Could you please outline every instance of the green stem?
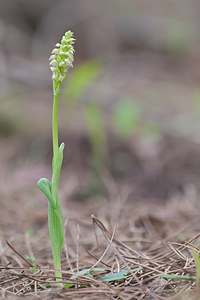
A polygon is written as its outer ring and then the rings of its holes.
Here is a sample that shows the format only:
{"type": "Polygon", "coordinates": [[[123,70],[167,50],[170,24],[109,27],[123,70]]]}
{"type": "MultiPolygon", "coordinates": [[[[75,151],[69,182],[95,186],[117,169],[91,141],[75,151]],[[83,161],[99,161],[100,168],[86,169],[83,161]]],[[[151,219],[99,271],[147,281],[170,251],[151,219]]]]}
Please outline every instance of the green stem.
{"type": "MultiPolygon", "coordinates": [[[[63,273],[59,272],[60,269],[61,271],[61,262],[60,257],[56,259],[54,259],[54,267],[57,271],[55,273],[56,280],[57,282],[62,281],[62,274],[63,273]]],[[[62,284],[63,283],[59,284],[62,285],[62,284]]]]}
{"type": "MultiPolygon", "coordinates": [[[[54,99],[53,103],[52,120],[52,129],[53,149],[53,158],[52,167],[54,171],[58,157],[59,152],[58,135],[58,111],[59,99],[61,83],[54,80],[53,81],[53,85],[54,99]]],[[[60,255],[55,254],[53,250],[54,268],[59,271],[55,271],[56,281],[62,281],[62,274],[63,273],[59,272],[61,269],[61,262],[60,255]]],[[[53,199],[56,207],[56,211],[58,209],[57,204],[57,200],[55,196],[54,198],[56,199],[53,199]]],[[[51,226],[57,226],[56,222],[53,222],[53,225],[50,221],[49,228],[50,230],[51,226]]],[[[56,246],[52,240],[52,237],[51,237],[52,249],[56,246]]],[[[62,282],[57,284],[62,285],[62,282]]],[[[51,233],[50,232],[50,237],[51,235],[51,233]]]]}
{"type": "Polygon", "coordinates": [[[52,121],[52,129],[53,147],[53,168],[54,168],[58,155],[59,148],[58,141],[58,109],[60,90],[60,84],[53,81],[54,99],[53,104],[52,121]]]}

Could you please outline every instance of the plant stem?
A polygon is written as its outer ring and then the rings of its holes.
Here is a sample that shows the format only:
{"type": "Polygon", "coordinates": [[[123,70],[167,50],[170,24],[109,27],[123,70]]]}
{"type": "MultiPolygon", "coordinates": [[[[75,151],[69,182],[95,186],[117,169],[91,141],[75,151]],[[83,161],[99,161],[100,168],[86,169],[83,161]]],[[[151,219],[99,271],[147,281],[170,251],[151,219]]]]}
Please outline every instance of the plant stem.
{"type": "Polygon", "coordinates": [[[53,147],[53,168],[54,168],[58,155],[59,146],[58,143],[58,109],[60,90],[60,84],[53,81],[54,100],[53,103],[52,120],[52,129],[53,147]]]}
{"type": "Polygon", "coordinates": [[[48,208],[48,215],[49,233],[51,242],[54,265],[55,270],[56,280],[60,286],[62,285],[61,260],[61,254],[64,242],[64,232],[62,211],[60,206],[60,202],[57,191],[60,173],[63,161],[63,157],[64,143],[59,146],[58,141],[58,111],[59,99],[61,84],[65,78],[68,70],[72,65],[74,59],[73,56],[74,50],[73,46],[74,42],[73,34],[71,31],[67,31],[61,40],[61,43],[57,43],[55,49],[53,49],[52,54],[49,59],[52,72],[53,88],[53,93],[54,97],[53,101],[52,122],[52,136],[53,148],[52,171],[52,179],[51,183],[47,178],[42,178],[39,180],[37,185],[47,198],[49,203],[48,208]]]}
{"type": "MultiPolygon", "coordinates": [[[[53,102],[52,121],[52,129],[53,149],[53,156],[52,167],[54,170],[58,156],[59,149],[58,138],[58,111],[59,99],[61,83],[56,83],[54,80],[53,82],[53,86],[54,98],[53,102]]],[[[57,282],[62,281],[62,274],[63,273],[59,272],[61,269],[61,261],[60,256],[53,254],[54,263],[54,267],[57,271],[55,272],[56,280],[57,282]]],[[[57,200],[55,196],[54,202],[57,210],[57,200]]],[[[55,246],[57,245],[52,245],[52,250],[55,246]]],[[[52,226],[52,224],[48,225],[51,226],[52,226]]],[[[62,285],[62,283],[59,284],[62,285]]]]}
{"type": "Polygon", "coordinates": [[[61,261],[59,257],[57,261],[54,261],[54,267],[57,271],[55,273],[56,280],[58,283],[58,285],[62,285],[63,284],[58,282],[60,281],[62,281],[62,274],[63,273],[59,272],[61,269],[61,261]]]}

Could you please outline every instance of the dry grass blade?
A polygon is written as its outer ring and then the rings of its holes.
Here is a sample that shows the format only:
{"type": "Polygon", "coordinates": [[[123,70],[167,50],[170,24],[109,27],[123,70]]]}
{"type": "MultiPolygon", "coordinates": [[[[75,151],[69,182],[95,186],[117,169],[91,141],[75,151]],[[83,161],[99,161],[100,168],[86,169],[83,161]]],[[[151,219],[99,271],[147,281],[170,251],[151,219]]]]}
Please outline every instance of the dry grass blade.
{"type": "Polygon", "coordinates": [[[13,251],[23,260],[31,267],[34,267],[34,265],[32,264],[21,254],[7,241],[6,242],[7,244],[12,250],[13,251]]]}

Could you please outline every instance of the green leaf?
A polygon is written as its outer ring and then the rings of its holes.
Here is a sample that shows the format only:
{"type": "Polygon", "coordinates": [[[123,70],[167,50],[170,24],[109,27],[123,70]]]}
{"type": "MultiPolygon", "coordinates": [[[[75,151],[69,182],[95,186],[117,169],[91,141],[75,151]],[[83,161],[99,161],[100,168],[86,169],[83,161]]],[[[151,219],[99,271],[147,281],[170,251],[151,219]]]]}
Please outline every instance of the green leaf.
{"type": "Polygon", "coordinates": [[[131,272],[129,270],[125,270],[118,272],[107,275],[102,279],[102,281],[109,282],[124,280],[133,275],[130,273],[133,272],[137,271],[137,270],[141,269],[141,267],[137,267],[139,268],[136,268],[132,270],[131,271],[131,272]]]}
{"type": "Polygon", "coordinates": [[[36,258],[35,257],[27,256],[26,255],[26,259],[29,259],[33,261],[34,265],[34,266],[29,268],[29,269],[35,271],[33,272],[37,273],[36,258]]]}
{"type": "Polygon", "coordinates": [[[35,257],[27,256],[26,255],[26,259],[29,259],[33,261],[34,263],[36,261],[35,257]]]}
{"type": "Polygon", "coordinates": [[[90,273],[97,272],[101,272],[105,271],[105,268],[93,268],[90,272],[90,273]]]}
{"type": "Polygon", "coordinates": [[[48,179],[44,178],[43,178],[38,181],[37,185],[39,188],[44,194],[47,198],[51,204],[51,205],[55,210],[55,201],[52,196],[51,189],[52,189],[51,185],[52,186],[48,179]]]}
{"type": "Polygon", "coordinates": [[[56,207],[55,209],[52,207],[50,202],[49,201],[48,212],[48,213],[49,233],[51,242],[53,256],[54,264],[55,269],[60,270],[61,266],[60,257],[64,241],[64,235],[63,220],[62,213],[58,196],[57,195],[56,207]]]}
{"type": "Polygon", "coordinates": [[[166,279],[170,279],[181,280],[196,280],[196,276],[181,275],[167,274],[160,274],[159,276],[166,279]]]}
{"type": "Polygon", "coordinates": [[[62,143],[59,148],[57,160],[56,161],[53,169],[52,180],[52,190],[51,188],[53,199],[56,199],[57,195],[57,190],[59,179],[61,168],[63,160],[63,155],[64,145],[65,147],[64,143],[62,143]]]}
{"type": "MultiPolygon", "coordinates": [[[[77,273],[77,274],[86,276],[92,278],[93,278],[92,274],[90,273],[86,273],[88,272],[86,271],[90,269],[84,269],[86,270],[83,270],[77,273]]],[[[74,275],[70,278],[73,279],[78,278],[78,275],[74,275]]]]}
{"type": "Polygon", "coordinates": [[[72,284],[68,283],[66,283],[64,287],[67,289],[71,287],[72,286],[73,282],[71,279],[74,279],[80,277],[77,275],[82,275],[87,276],[91,278],[93,278],[92,273],[95,272],[102,272],[106,270],[103,268],[93,268],[91,271],[88,267],[87,269],[84,269],[78,272],[77,273],[77,274],[70,277],[70,279],[71,283],[72,281],[72,284]]]}
{"type": "MultiPolygon", "coordinates": [[[[103,268],[93,268],[91,271],[88,267],[88,269],[80,270],[82,271],[77,272],[77,274],[82,275],[88,276],[89,277],[93,277],[91,273],[96,272],[101,272],[106,270],[103,268]]],[[[71,279],[76,278],[79,276],[77,275],[73,275],[73,276],[69,278],[71,279]]]]}
{"type": "Polygon", "coordinates": [[[65,289],[69,289],[72,285],[71,283],[66,283],[64,286],[65,289]]]}
{"type": "MultiPolygon", "coordinates": [[[[55,269],[59,270],[61,269],[60,258],[61,253],[64,241],[64,235],[63,220],[62,213],[60,205],[60,203],[56,190],[56,198],[53,198],[52,193],[52,186],[50,182],[45,178],[43,178],[38,181],[38,186],[48,199],[49,201],[48,210],[48,214],[49,232],[52,248],[53,257],[54,261],[54,265],[55,269]]],[[[62,155],[63,148],[65,147],[61,144],[59,155],[62,155]]],[[[58,181],[59,177],[59,173],[58,176],[53,178],[58,181]]],[[[59,168],[55,167],[55,171],[59,172],[59,168]]],[[[62,166],[62,158],[61,156],[61,160],[58,164],[60,163],[62,166]]],[[[61,275],[57,272],[58,278],[61,275]]]]}

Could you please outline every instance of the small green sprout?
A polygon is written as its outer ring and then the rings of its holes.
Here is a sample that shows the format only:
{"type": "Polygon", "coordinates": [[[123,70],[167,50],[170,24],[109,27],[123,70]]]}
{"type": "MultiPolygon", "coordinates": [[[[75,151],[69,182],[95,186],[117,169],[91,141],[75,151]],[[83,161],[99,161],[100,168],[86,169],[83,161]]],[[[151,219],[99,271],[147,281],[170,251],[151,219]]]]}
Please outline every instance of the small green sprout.
{"type": "Polygon", "coordinates": [[[34,265],[34,267],[30,267],[30,270],[33,270],[36,275],[37,273],[37,268],[36,261],[35,257],[27,256],[26,255],[26,259],[32,260],[32,261],[34,265]]]}
{"type": "Polygon", "coordinates": [[[56,48],[52,51],[52,55],[50,57],[50,67],[52,71],[53,89],[54,97],[52,117],[52,127],[53,149],[52,172],[52,182],[45,178],[40,179],[37,184],[39,188],[44,194],[48,200],[48,217],[49,231],[53,256],[56,280],[60,286],[63,284],[58,281],[62,281],[61,264],[61,253],[64,242],[64,233],[62,211],[60,205],[60,201],[58,195],[57,190],[59,179],[63,158],[64,143],[61,143],[60,148],[58,142],[58,108],[61,85],[66,76],[69,68],[72,67],[73,59],[74,49],[73,45],[75,40],[71,31],[67,31],[62,38],[61,43],[57,43],[56,48]]]}

